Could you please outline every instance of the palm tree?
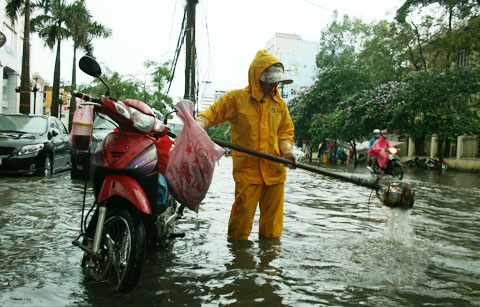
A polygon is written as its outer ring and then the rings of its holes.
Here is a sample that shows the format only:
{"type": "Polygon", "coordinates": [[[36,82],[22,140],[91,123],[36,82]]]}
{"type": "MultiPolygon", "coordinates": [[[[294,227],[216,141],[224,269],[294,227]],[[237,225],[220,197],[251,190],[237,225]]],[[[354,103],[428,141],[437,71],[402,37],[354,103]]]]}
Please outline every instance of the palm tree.
{"type": "Polygon", "coordinates": [[[5,9],[7,17],[11,20],[12,24],[17,20],[18,13],[22,13],[24,16],[24,28],[22,64],[21,78],[20,89],[20,112],[26,114],[30,113],[30,43],[29,45],[30,37],[30,15],[31,11],[30,4],[30,0],[7,0],[5,9]]]}
{"type": "Polygon", "coordinates": [[[56,56],[52,92],[51,116],[58,116],[60,76],[60,65],[61,43],[62,40],[68,38],[70,34],[69,30],[64,26],[68,18],[68,13],[71,8],[72,4],[67,4],[65,0],[41,0],[35,5],[42,10],[43,13],[31,19],[31,26],[34,31],[38,33],[39,37],[44,40],[44,45],[53,50],[56,43],[56,56]]]}
{"type": "MultiPolygon", "coordinates": [[[[71,8],[66,24],[73,40],[73,56],[72,79],[71,89],[73,92],[76,88],[76,53],[78,48],[82,48],[85,53],[86,54],[93,57],[93,47],[91,42],[94,38],[101,37],[105,38],[111,36],[111,30],[108,28],[92,20],[92,16],[86,7],[84,0],[77,0],[71,8]]],[[[71,129],[73,116],[76,108],[75,97],[72,96],[70,104],[69,125],[69,129],[71,129]]]]}

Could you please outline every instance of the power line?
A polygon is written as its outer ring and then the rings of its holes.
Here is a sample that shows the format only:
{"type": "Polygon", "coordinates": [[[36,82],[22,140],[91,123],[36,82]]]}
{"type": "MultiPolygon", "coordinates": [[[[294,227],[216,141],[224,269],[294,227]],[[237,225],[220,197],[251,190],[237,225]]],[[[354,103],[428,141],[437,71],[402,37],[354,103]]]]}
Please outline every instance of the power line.
{"type": "Polygon", "coordinates": [[[185,5],[184,15],[180,32],[178,40],[174,58],[170,71],[170,79],[166,82],[168,82],[168,86],[164,95],[165,98],[168,95],[173,79],[175,72],[176,67],[178,60],[180,54],[181,48],[183,44],[186,31],[185,30],[187,12],[187,8],[185,5]]]}
{"type": "Polygon", "coordinates": [[[309,0],[303,0],[306,2],[313,5],[325,10],[329,12],[334,13],[334,11],[319,4],[311,1],[309,0]]]}
{"type": "Polygon", "coordinates": [[[175,17],[177,2],[176,0],[175,3],[174,8],[172,16],[172,21],[171,28],[169,36],[168,44],[167,46],[169,50],[170,48],[171,38],[173,30],[175,17]]]}

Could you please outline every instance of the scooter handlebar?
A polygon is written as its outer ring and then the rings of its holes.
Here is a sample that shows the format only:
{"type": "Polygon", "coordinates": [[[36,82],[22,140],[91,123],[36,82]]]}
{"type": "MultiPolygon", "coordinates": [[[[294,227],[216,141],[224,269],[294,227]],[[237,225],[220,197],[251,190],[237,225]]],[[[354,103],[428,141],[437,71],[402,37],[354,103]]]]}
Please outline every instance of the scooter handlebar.
{"type": "Polygon", "coordinates": [[[73,94],[76,97],[82,99],[86,101],[97,103],[101,105],[103,105],[103,103],[100,99],[90,96],[87,95],[80,92],[74,91],[73,94]]]}

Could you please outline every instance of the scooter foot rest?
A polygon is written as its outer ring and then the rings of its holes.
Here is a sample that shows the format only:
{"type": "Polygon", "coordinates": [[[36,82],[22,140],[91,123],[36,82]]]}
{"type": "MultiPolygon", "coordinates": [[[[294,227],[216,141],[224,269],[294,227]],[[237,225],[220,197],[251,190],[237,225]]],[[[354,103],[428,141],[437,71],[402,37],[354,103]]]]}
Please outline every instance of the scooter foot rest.
{"type": "Polygon", "coordinates": [[[93,250],[86,246],[85,246],[78,241],[76,240],[72,241],[72,243],[73,245],[78,247],[87,253],[91,256],[96,260],[98,261],[102,259],[102,256],[99,254],[93,252],[93,250]]]}

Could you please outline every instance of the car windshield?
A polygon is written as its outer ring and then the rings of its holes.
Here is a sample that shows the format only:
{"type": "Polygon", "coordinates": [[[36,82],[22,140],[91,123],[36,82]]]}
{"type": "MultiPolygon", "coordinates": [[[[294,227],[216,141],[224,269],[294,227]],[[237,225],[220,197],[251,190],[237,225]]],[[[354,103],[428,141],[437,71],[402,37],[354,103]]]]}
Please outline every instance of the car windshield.
{"type": "Polygon", "coordinates": [[[105,117],[103,117],[97,116],[94,122],[94,124],[93,129],[106,130],[112,130],[116,128],[117,127],[111,119],[104,115],[101,115],[105,117]]]}
{"type": "Polygon", "coordinates": [[[10,132],[25,133],[42,134],[47,131],[47,118],[43,117],[18,116],[16,115],[0,115],[0,132],[10,132]]]}

